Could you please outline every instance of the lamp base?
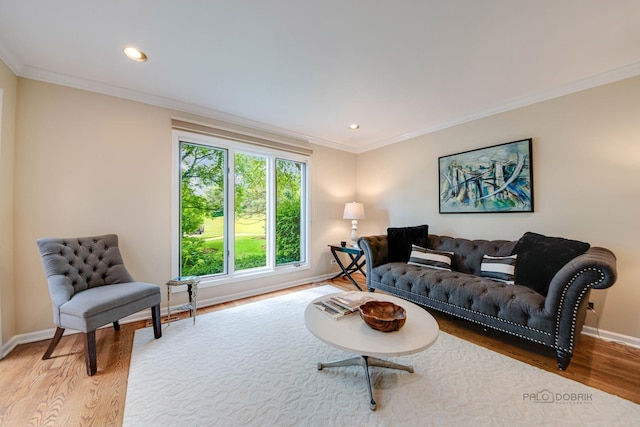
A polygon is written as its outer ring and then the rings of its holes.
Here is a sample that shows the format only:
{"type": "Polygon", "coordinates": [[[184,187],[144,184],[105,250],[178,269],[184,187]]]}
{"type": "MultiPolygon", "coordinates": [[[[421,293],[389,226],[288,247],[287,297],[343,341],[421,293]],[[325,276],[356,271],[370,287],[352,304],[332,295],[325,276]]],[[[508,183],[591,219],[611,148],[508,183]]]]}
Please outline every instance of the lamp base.
{"type": "Polygon", "coordinates": [[[357,241],[358,240],[357,233],[357,220],[353,218],[352,222],[351,235],[351,246],[355,248],[359,248],[357,241]]]}

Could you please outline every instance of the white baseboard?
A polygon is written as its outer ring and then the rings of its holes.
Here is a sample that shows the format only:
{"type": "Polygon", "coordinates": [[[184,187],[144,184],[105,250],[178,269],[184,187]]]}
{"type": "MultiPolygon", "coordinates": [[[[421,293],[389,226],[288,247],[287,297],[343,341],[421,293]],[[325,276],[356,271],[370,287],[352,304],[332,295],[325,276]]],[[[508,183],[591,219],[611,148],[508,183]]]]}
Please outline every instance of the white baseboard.
{"type": "Polygon", "coordinates": [[[624,335],[609,331],[604,330],[600,330],[596,328],[588,326],[583,326],[582,333],[586,335],[607,341],[615,342],[637,348],[640,348],[640,338],[624,335]]]}
{"type": "MultiPolygon", "coordinates": [[[[296,286],[307,283],[315,283],[327,280],[335,275],[332,273],[304,280],[279,284],[268,287],[255,290],[241,292],[198,301],[198,307],[205,307],[249,297],[255,296],[296,286]]],[[[588,326],[583,326],[582,334],[607,341],[616,342],[636,348],[640,348],[640,338],[624,335],[609,331],[601,330],[588,326]]],[[[13,336],[2,348],[2,358],[9,354],[17,345],[51,339],[55,332],[55,328],[50,329],[44,330],[13,336]]],[[[150,315],[148,309],[127,317],[120,320],[121,324],[150,319],[150,315]]],[[[79,333],[76,331],[70,330],[66,330],[63,336],[79,333]]],[[[164,315],[167,315],[167,307],[163,307],[160,312],[164,315]]],[[[109,324],[104,327],[110,327],[109,324]]]]}
{"type": "MultiPolygon", "coordinates": [[[[203,300],[198,299],[198,307],[205,307],[213,305],[272,292],[308,283],[314,283],[330,279],[336,273],[332,273],[302,280],[284,283],[254,290],[241,292],[203,300]]],[[[18,345],[45,340],[51,339],[55,332],[56,328],[21,334],[12,337],[6,344],[2,346],[2,353],[0,359],[4,358],[18,345]]],[[[149,310],[144,310],[122,319],[118,322],[124,324],[142,320],[146,320],[151,318],[149,310]]],[[[65,336],[80,332],[67,329],[64,334],[65,336]]],[[[167,315],[167,306],[161,308],[161,315],[167,315]]],[[[109,327],[112,325],[106,325],[102,327],[109,327]]]]}
{"type": "Polygon", "coordinates": [[[14,336],[2,347],[2,353],[0,359],[3,359],[7,355],[18,345],[17,338],[18,337],[14,336]]]}
{"type": "MultiPolygon", "coordinates": [[[[2,358],[9,354],[16,346],[23,344],[45,340],[52,339],[57,328],[50,328],[52,329],[43,330],[29,333],[21,334],[17,335],[13,337],[3,346],[2,351],[2,358]]],[[[72,330],[66,329],[63,336],[79,333],[80,332],[72,330]]]]}

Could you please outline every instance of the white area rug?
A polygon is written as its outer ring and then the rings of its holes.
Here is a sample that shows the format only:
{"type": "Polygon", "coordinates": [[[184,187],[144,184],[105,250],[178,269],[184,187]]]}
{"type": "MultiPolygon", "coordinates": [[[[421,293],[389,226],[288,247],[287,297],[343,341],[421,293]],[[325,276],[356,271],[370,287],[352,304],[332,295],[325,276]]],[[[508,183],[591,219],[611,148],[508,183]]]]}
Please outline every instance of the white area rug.
{"type": "Polygon", "coordinates": [[[623,426],[640,425],[640,406],[633,403],[509,358],[441,332],[437,342],[425,352],[389,360],[414,365],[415,373],[371,367],[377,411],[370,411],[364,373],[360,366],[316,370],[317,362],[341,359],[350,355],[322,343],[308,332],[304,324],[304,308],[311,300],[321,295],[339,291],[329,285],[311,289],[199,316],[195,327],[189,318],[163,327],[163,337],[155,341],[151,327],[136,331],[127,391],[124,426],[482,426],[623,426]]]}

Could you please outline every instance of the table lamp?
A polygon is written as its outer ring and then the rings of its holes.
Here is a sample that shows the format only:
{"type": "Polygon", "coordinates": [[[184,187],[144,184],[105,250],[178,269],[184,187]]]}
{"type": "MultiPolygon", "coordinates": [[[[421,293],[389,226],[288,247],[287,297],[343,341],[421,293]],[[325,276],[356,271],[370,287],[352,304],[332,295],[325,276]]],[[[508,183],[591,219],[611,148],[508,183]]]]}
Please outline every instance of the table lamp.
{"type": "Polygon", "coordinates": [[[364,207],[362,203],[356,203],[355,201],[350,203],[346,203],[344,208],[343,219],[352,219],[351,238],[351,246],[358,248],[357,239],[357,219],[364,219],[365,217],[364,207]]]}

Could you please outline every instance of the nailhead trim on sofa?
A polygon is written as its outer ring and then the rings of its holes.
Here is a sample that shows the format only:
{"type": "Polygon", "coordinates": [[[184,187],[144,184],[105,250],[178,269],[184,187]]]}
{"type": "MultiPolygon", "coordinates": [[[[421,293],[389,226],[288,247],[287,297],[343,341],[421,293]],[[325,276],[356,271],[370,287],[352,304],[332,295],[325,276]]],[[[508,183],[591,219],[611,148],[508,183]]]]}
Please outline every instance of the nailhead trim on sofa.
{"type": "Polygon", "coordinates": [[[359,244],[365,253],[367,262],[367,286],[371,291],[378,289],[394,294],[423,306],[435,309],[487,327],[556,349],[559,369],[567,369],[586,313],[585,301],[591,289],[603,289],[614,285],[617,276],[615,254],[604,248],[592,247],[586,253],[571,260],[558,271],[549,284],[549,292],[546,297],[524,286],[497,284],[489,279],[478,276],[480,262],[484,254],[495,256],[509,255],[515,246],[515,241],[495,241],[456,239],[445,236],[429,235],[429,249],[454,251],[454,271],[446,272],[400,263],[389,263],[387,235],[360,237],[359,244]],[[466,283],[469,287],[461,290],[466,283]]]}

